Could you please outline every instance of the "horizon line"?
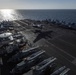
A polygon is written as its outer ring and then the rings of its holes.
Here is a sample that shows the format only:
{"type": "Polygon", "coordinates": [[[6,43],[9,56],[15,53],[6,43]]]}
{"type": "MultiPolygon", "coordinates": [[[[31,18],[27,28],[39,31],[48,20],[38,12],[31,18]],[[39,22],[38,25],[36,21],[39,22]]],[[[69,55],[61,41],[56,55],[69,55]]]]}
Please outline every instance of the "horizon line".
{"type": "Polygon", "coordinates": [[[76,9],[62,9],[64,8],[60,9],[29,9],[19,8],[21,9],[17,8],[16,9],[10,8],[0,8],[0,10],[4,9],[8,9],[19,10],[76,10],[76,9]]]}

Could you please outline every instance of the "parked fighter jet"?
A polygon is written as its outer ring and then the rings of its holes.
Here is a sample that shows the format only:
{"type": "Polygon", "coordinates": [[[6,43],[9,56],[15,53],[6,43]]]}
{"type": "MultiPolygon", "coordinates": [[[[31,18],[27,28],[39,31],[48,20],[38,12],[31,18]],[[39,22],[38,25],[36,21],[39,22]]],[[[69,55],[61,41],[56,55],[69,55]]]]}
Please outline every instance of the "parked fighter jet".
{"type": "Polygon", "coordinates": [[[45,38],[47,37],[51,38],[50,34],[53,32],[50,30],[45,31],[39,30],[35,30],[34,34],[35,33],[39,33],[38,34],[35,40],[33,41],[34,43],[43,38],[47,39],[45,38]]]}
{"type": "Polygon", "coordinates": [[[3,29],[3,28],[7,30],[13,30],[14,27],[13,22],[9,21],[4,21],[0,23],[0,28],[3,29]]]}
{"type": "Polygon", "coordinates": [[[4,32],[0,34],[0,49],[3,45],[7,45],[8,43],[13,41],[12,33],[8,32],[4,32]]]}
{"type": "Polygon", "coordinates": [[[20,47],[24,46],[25,44],[26,46],[27,40],[22,34],[18,32],[18,33],[13,35],[13,37],[15,41],[19,46],[20,47]]]}
{"type": "Polygon", "coordinates": [[[32,66],[33,66],[42,61],[42,57],[45,52],[45,51],[42,50],[42,51],[37,52],[24,59],[23,61],[16,65],[17,66],[13,69],[12,70],[10,73],[15,75],[19,74],[18,75],[20,74],[21,75],[21,74],[26,72],[30,70],[32,66]]]}
{"type": "Polygon", "coordinates": [[[3,32],[5,33],[1,33],[0,36],[0,42],[2,41],[5,42],[3,41],[10,39],[8,40],[13,40],[12,33],[8,32],[3,32]]]}
{"type": "Polygon", "coordinates": [[[4,33],[0,34],[0,38],[1,46],[5,44],[8,45],[6,44],[10,43],[14,41],[17,45],[18,44],[19,47],[24,47],[22,46],[26,45],[27,41],[25,37],[23,35],[19,34],[14,34],[7,32],[8,33],[4,33]]]}
{"type": "Polygon", "coordinates": [[[57,59],[53,57],[50,58],[46,59],[37,65],[33,71],[33,75],[49,75],[51,71],[52,73],[54,69],[55,69],[56,65],[55,66],[54,61],[57,59]]]}
{"type": "Polygon", "coordinates": [[[17,63],[23,60],[21,59],[25,57],[26,57],[31,54],[37,52],[39,49],[38,50],[39,46],[38,46],[25,50],[23,50],[19,52],[13,56],[11,57],[13,58],[11,58],[6,62],[11,63],[17,63]]]}
{"type": "Polygon", "coordinates": [[[67,73],[68,73],[70,69],[68,68],[64,70],[60,75],[67,75],[67,73]]]}
{"type": "Polygon", "coordinates": [[[33,24],[34,29],[35,28],[42,29],[43,27],[43,25],[41,24],[33,24]]]}
{"type": "Polygon", "coordinates": [[[0,36],[0,50],[1,48],[0,53],[1,56],[5,54],[9,54],[16,51],[20,48],[26,45],[27,41],[25,37],[24,39],[24,36],[19,34],[17,35],[13,35],[13,34],[9,32],[4,32],[6,33],[1,33],[0,36]],[[18,49],[17,50],[17,48],[18,48],[18,49]]]}
{"type": "Polygon", "coordinates": [[[64,66],[58,69],[54,72],[51,74],[49,75],[58,75],[65,70],[66,67],[64,66]]]}

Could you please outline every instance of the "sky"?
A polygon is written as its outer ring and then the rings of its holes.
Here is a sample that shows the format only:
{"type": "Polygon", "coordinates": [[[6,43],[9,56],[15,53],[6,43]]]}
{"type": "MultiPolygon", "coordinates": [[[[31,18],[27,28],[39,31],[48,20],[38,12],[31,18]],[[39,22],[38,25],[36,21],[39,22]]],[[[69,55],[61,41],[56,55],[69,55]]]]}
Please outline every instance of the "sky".
{"type": "Polygon", "coordinates": [[[76,9],[76,0],[0,0],[0,9],[76,9]]]}

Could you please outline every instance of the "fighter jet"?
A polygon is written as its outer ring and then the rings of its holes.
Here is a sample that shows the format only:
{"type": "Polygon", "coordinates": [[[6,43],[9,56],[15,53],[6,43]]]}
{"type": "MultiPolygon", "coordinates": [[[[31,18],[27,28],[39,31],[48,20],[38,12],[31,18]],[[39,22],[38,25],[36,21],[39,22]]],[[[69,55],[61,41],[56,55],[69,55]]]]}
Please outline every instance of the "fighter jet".
{"type": "Polygon", "coordinates": [[[39,46],[35,46],[37,47],[33,47],[29,49],[25,50],[23,50],[19,52],[13,56],[11,57],[13,58],[11,58],[6,62],[11,63],[15,63],[13,64],[17,63],[16,64],[20,62],[21,60],[22,62],[22,58],[26,57],[31,54],[36,52],[40,50],[39,49],[38,50],[39,46]]]}
{"type": "Polygon", "coordinates": [[[15,38],[15,42],[20,46],[18,47],[22,47],[26,45],[27,41],[27,40],[23,35],[19,34],[15,34],[16,35],[13,35],[14,40],[15,38]]]}
{"type": "Polygon", "coordinates": [[[14,38],[13,40],[12,33],[8,32],[4,32],[0,34],[0,48],[4,46],[5,47],[4,45],[6,45],[11,42],[13,42],[14,38]]]}
{"type": "Polygon", "coordinates": [[[33,75],[49,75],[50,73],[50,72],[54,71],[54,70],[56,66],[54,63],[54,61],[57,59],[53,57],[46,59],[37,65],[33,71],[33,75]]]}
{"type": "Polygon", "coordinates": [[[1,42],[0,47],[1,50],[0,51],[0,56],[4,55],[5,54],[10,54],[19,50],[19,48],[20,48],[26,45],[27,41],[25,37],[19,34],[17,35],[13,35],[12,33],[8,32],[0,34],[0,44],[1,42]]]}
{"type": "Polygon", "coordinates": [[[41,50],[43,51],[39,51],[33,54],[26,58],[21,62],[15,66],[15,69],[14,67],[10,73],[14,75],[20,75],[29,71],[31,68],[32,67],[42,61],[42,57],[45,52],[46,51],[41,50]]]}
{"type": "Polygon", "coordinates": [[[9,54],[16,49],[17,49],[17,45],[15,45],[14,46],[13,41],[8,40],[4,41],[2,40],[0,48],[1,49],[0,52],[0,56],[4,56],[5,54],[9,54]]]}
{"type": "Polygon", "coordinates": [[[34,29],[35,28],[42,29],[43,27],[43,25],[41,24],[33,24],[34,29]]]}
{"type": "Polygon", "coordinates": [[[70,69],[68,68],[64,70],[60,75],[67,75],[67,73],[68,73],[70,69]]]}
{"type": "Polygon", "coordinates": [[[4,21],[0,23],[0,28],[3,29],[3,28],[7,30],[13,30],[14,28],[13,22],[9,21],[4,21]]]}
{"type": "Polygon", "coordinates": [[[35,40],[33,41],[34,43],[43,38],[47,39],[46,38],[48,37],[51,38],[51,35],[50,34],[54,31],[50,30],[45,31],[47,30],[44,31],[40,30],[35,30],[34,34],[35,33],[36,34],[37,33],[38,34],[35,40]]]}
{"type": "Polygon", "coordinates": [[[55,71],[51,74],[49,75],[60,75],[60,73],[64,71],[66,68],[65,66],[64,66],[60,68],[55,71]]]}

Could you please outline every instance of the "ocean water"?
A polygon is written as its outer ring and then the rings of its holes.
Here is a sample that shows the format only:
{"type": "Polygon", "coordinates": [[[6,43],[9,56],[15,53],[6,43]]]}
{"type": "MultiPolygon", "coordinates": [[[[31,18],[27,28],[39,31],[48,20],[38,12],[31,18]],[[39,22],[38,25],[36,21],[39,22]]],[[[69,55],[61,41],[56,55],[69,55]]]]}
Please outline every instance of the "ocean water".
{"type": "Polygon", "coordinates": [[[74,23],[72,22],[76,23],[76,10],[15,10],[7,9],[9,10],[3,9],[5,10],[0,10],[0,21],[7,20],[14,20],[27,19],[31,19],[35,20],[33,19],[38,20],[43,20],[47,19],[56,20],[56,19],[60,21],[64,21],[68,23],[69,22],[74,23]]]}

